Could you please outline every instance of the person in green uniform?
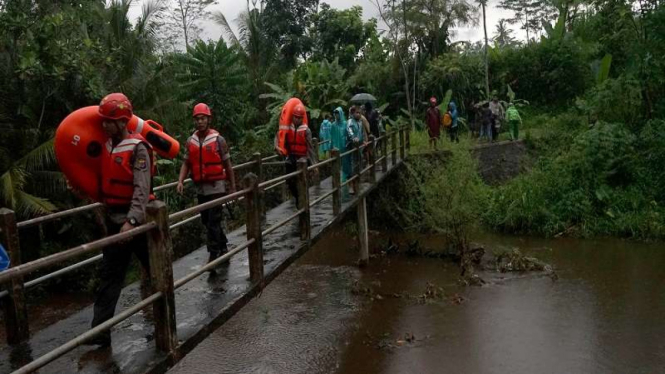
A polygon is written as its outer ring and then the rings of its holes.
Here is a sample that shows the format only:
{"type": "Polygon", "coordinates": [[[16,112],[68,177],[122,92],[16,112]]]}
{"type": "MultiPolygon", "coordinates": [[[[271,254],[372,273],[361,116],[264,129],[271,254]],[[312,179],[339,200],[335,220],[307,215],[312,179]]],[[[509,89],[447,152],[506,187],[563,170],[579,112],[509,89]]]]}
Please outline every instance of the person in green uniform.
{"type": "Polygon", "coordinates": [[[509,125],[510,136],[511,140],[517,140],[519,137],[519,128],[522,124],[522,120],[520,115],[517,109],[514,104],[510,103],[507,111],[506,112],[506,119],[509,125]]]}

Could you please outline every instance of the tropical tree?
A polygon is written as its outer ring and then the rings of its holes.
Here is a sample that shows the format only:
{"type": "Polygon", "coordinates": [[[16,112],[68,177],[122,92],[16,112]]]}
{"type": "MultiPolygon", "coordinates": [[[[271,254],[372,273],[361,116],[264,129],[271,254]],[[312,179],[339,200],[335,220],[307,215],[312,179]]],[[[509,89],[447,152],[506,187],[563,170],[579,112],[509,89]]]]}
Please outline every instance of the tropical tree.
{"type": "Polygon", "coordinates": [[[489,81],[489,64],[488,49],[489,47],[487,30],[486,15],[487,0],[479,0],[482,10],[483,25],[484,37],[484,48],[485,70],[485,95],[488,100],[490,96],[489,81]]]}
{"type": "Polygon", "coordinates": [[[515,46],[517,43],[516,39],[512,36],[513,30],[509,28],[505,19],[501,19],[496,26],[496,31],[494,36],[493,41],[498,47],[502,48],[515,46]]]}
{"type": "Polygon", "coordinates": [[[339,10],[332,8],[327,4],[323,3],[318,13],[313,16],[313,24],[310,30],[310,35],[313,41],[312,59],[319,61],[326,60],[338,60],[340,65],[347,69],[355,68],[359,52],[373,36],[377,34],[376,25],[376,20],[364,22],[362,18],[362,7],[357,6],[344,10],[339,10]]]}
{"type": "Polygon", "coordinates": [[[180,49],[184,41],[184,48],[189,48],[191,42],[197,39],[202,31],[200,23],[210,17],[211,13],[207,9],[216,3],[216,0],[166,0],[159,15],[162,22],[160,30],[165,43],[175,50],[180,49]]]}
{"type": "Polygon", "coordinates": [[[436,57],[449,50],[450,38],[453,34],[453,29],[457,27],[475,23],[474,14],[475,10],[472,4],[465,0],[413,0],[411,3],[411,11],[406,15],[410,20],[411,33],[413,34],[415,42],[421,51],[427,55],[432,57],[436,57]]]}
{"type": "Polygon", "coordinates": [[[208,103],[213,111],[219,114],[219,118],[223,118],[227,131],[232,137],[240,134],[243,129],[238,127],[238,119],[242,101],[238,94],[243,91],[243,86],[246,82],[246,75],[241,63],[240,55],[236,49],[230,49],[222,38],[216,42],[205,42],[198,40],[188,49],[186,54],[180,55],[176,58],[180,65],[176,78],[179,83],[181,97],[183,101],[192,100],[208,103]]]}

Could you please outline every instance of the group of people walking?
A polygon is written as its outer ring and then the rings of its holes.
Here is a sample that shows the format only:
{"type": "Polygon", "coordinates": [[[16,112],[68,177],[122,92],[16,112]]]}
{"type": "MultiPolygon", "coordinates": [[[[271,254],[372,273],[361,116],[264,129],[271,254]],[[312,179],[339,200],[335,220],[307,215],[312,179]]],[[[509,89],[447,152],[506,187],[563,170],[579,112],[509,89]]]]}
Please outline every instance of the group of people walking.
{"type": "Polygon", "coordinates": [[[491,101],[480,108],[479,135],[479,141],[485,139],[489,142],[493,142],[497,140],[503,123],[507,122],[509,126],[509,140],[517,140],[519,137],[519,128],[522,122],[521,116],[513,103],[508,103],[508,109],[505,111],[503,106],[495,95],[491,101]]]}
{"type": "Polygon", "coordinates": [[[447,129],[451,142],[459,143],[459,130],[458,113],[456,105],[454,101],[450,101],[447,107],[446,112],[442,115],[440,108],[437,105],[437,101],[436,97],[431,97],[429,101],[429,107],[426,112],[425,122],[427,125],[428,134],[430,139],[429,144],[431,149],[437,149],[437,144],[440,138],[441,129],[447,129]]]}
{"type": "MultiPolygon", "coordinates": [[[[343,107],[338,107],[332,111],[332,115],[326,114],[319,130],[319,138],[321,142],[320,149],[324,157],[328,157],[331,150],[336,148],[341,154],[358,146],[368,145],[371,136],[377,138],[384,134],[385,130],[381,113],[373,107],[372,103],[368,102],[363,105],[353,106],[349,108],[349,117],[347,121],[343,107]]],[[[342,179],[345,180],[351,177],[358,167],[362,164],[362,160],[354,159],[354,155],[348,155],[342,158],[342,179]]],[[[369,157],[370,153],[376,151],[371,147],[365,147],[363,153],[364,157],[369,157]]],[[[351,187],[349,193],[354,194],[355,190],[351,187]]]]}
{"type": "MultiPolygon", "coordinates": [[[[492,100],[482,105],[474,106],[476,113],[476,124],[478,128],[478,137],[481,142],[485,140],[489,142],[493,142],[497,140],[503,123],[509,124],[509,140],[517,140],[519,137],[519,128],[523,122],[517,109],[514,104],[509,103],[506,111],[503,106],[495,95],[492,100]]],[[[430,105],[426,112],[425,120],[429,137],[429,141],[430,149],[436,149],[440,138],[442,129],[447,130],[451,142],[459,142],[459,123],[457,106],[453,100],[449,102],[446,112],[442,114],[435,97],[431,97],[429,101],[430,105]]]]}

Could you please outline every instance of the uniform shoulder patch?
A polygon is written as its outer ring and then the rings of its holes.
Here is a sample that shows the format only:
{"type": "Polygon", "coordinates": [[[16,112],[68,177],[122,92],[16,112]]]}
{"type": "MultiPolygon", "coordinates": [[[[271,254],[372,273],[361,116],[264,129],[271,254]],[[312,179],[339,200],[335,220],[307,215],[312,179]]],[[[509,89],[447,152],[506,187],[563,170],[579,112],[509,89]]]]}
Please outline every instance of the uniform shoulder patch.
{"type": "Polygon", "coordinates": [[[145,170],[147,167],[147,162],[146,158],[142,157],[138,157],[140,158],[137,158],[134,165],[135,169],[140,170],[145,170]]]}

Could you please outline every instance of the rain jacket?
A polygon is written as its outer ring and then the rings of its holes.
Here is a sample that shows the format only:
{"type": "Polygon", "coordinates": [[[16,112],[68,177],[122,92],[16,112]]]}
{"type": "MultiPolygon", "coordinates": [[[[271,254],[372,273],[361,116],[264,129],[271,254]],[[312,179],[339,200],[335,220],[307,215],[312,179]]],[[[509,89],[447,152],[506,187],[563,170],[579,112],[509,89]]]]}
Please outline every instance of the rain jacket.
{"type": "Polygon", "coordinates": [[[455,129],[458,125],[458,113],[456,105],[454,101],[450,101],[449,105],[449,109],[450,115],[452,119],[452,123],[451,127],[455,129]]]}
{"type": "Polygon", "coordinates": [[[353,139],[357,138],[360,144],[364,142],[364,127],[362,121],[362,116],[360,120],[356,120],[355,118],[351,117],[348,121],[347,131],[348,133],[348,139],[350,143],[353,139]]]}
{"type": "Polygon", "coordinates": [[[514,121],[521,123],[522,121],[521,117],[516,107],[512,104],[511,103],[506,113],[506,117],[507,121],[511,122],[514,121]]]}
{"type": "Polygon", "coordinates": [[[333,111],[339,114],[339,120],[334,122],[331,124],[330,133],[331,144],[332,148],[336,148],[342,153],[346,151],[347,135],[346,129],[347,123],[342,107],[338,107],[333,111]]]}
{"type": "Polygon", "coordinates": [[[332,148],[330,140],[331,140],[331,131],[332,123],[326,119],[321,124],[319,134],[319,142],[325,142],[320,145],[320,150],[325,152],[331,150],[332,148]]]}
{"type": "MultiPolygon", "coordinates": [[[[339,115],[339,119],[332,123],[331,130],[331,143],[332,147],[338,149],[340,154],[347,151],[347,142],[348,138],[347,131],[347,121],[344,114],[344,110],[340,107],[338,107],[333,111],[339,115]]],[[[351,155],[348,155],[342,158],[342,182],[352,173],[351,155]]]]}

